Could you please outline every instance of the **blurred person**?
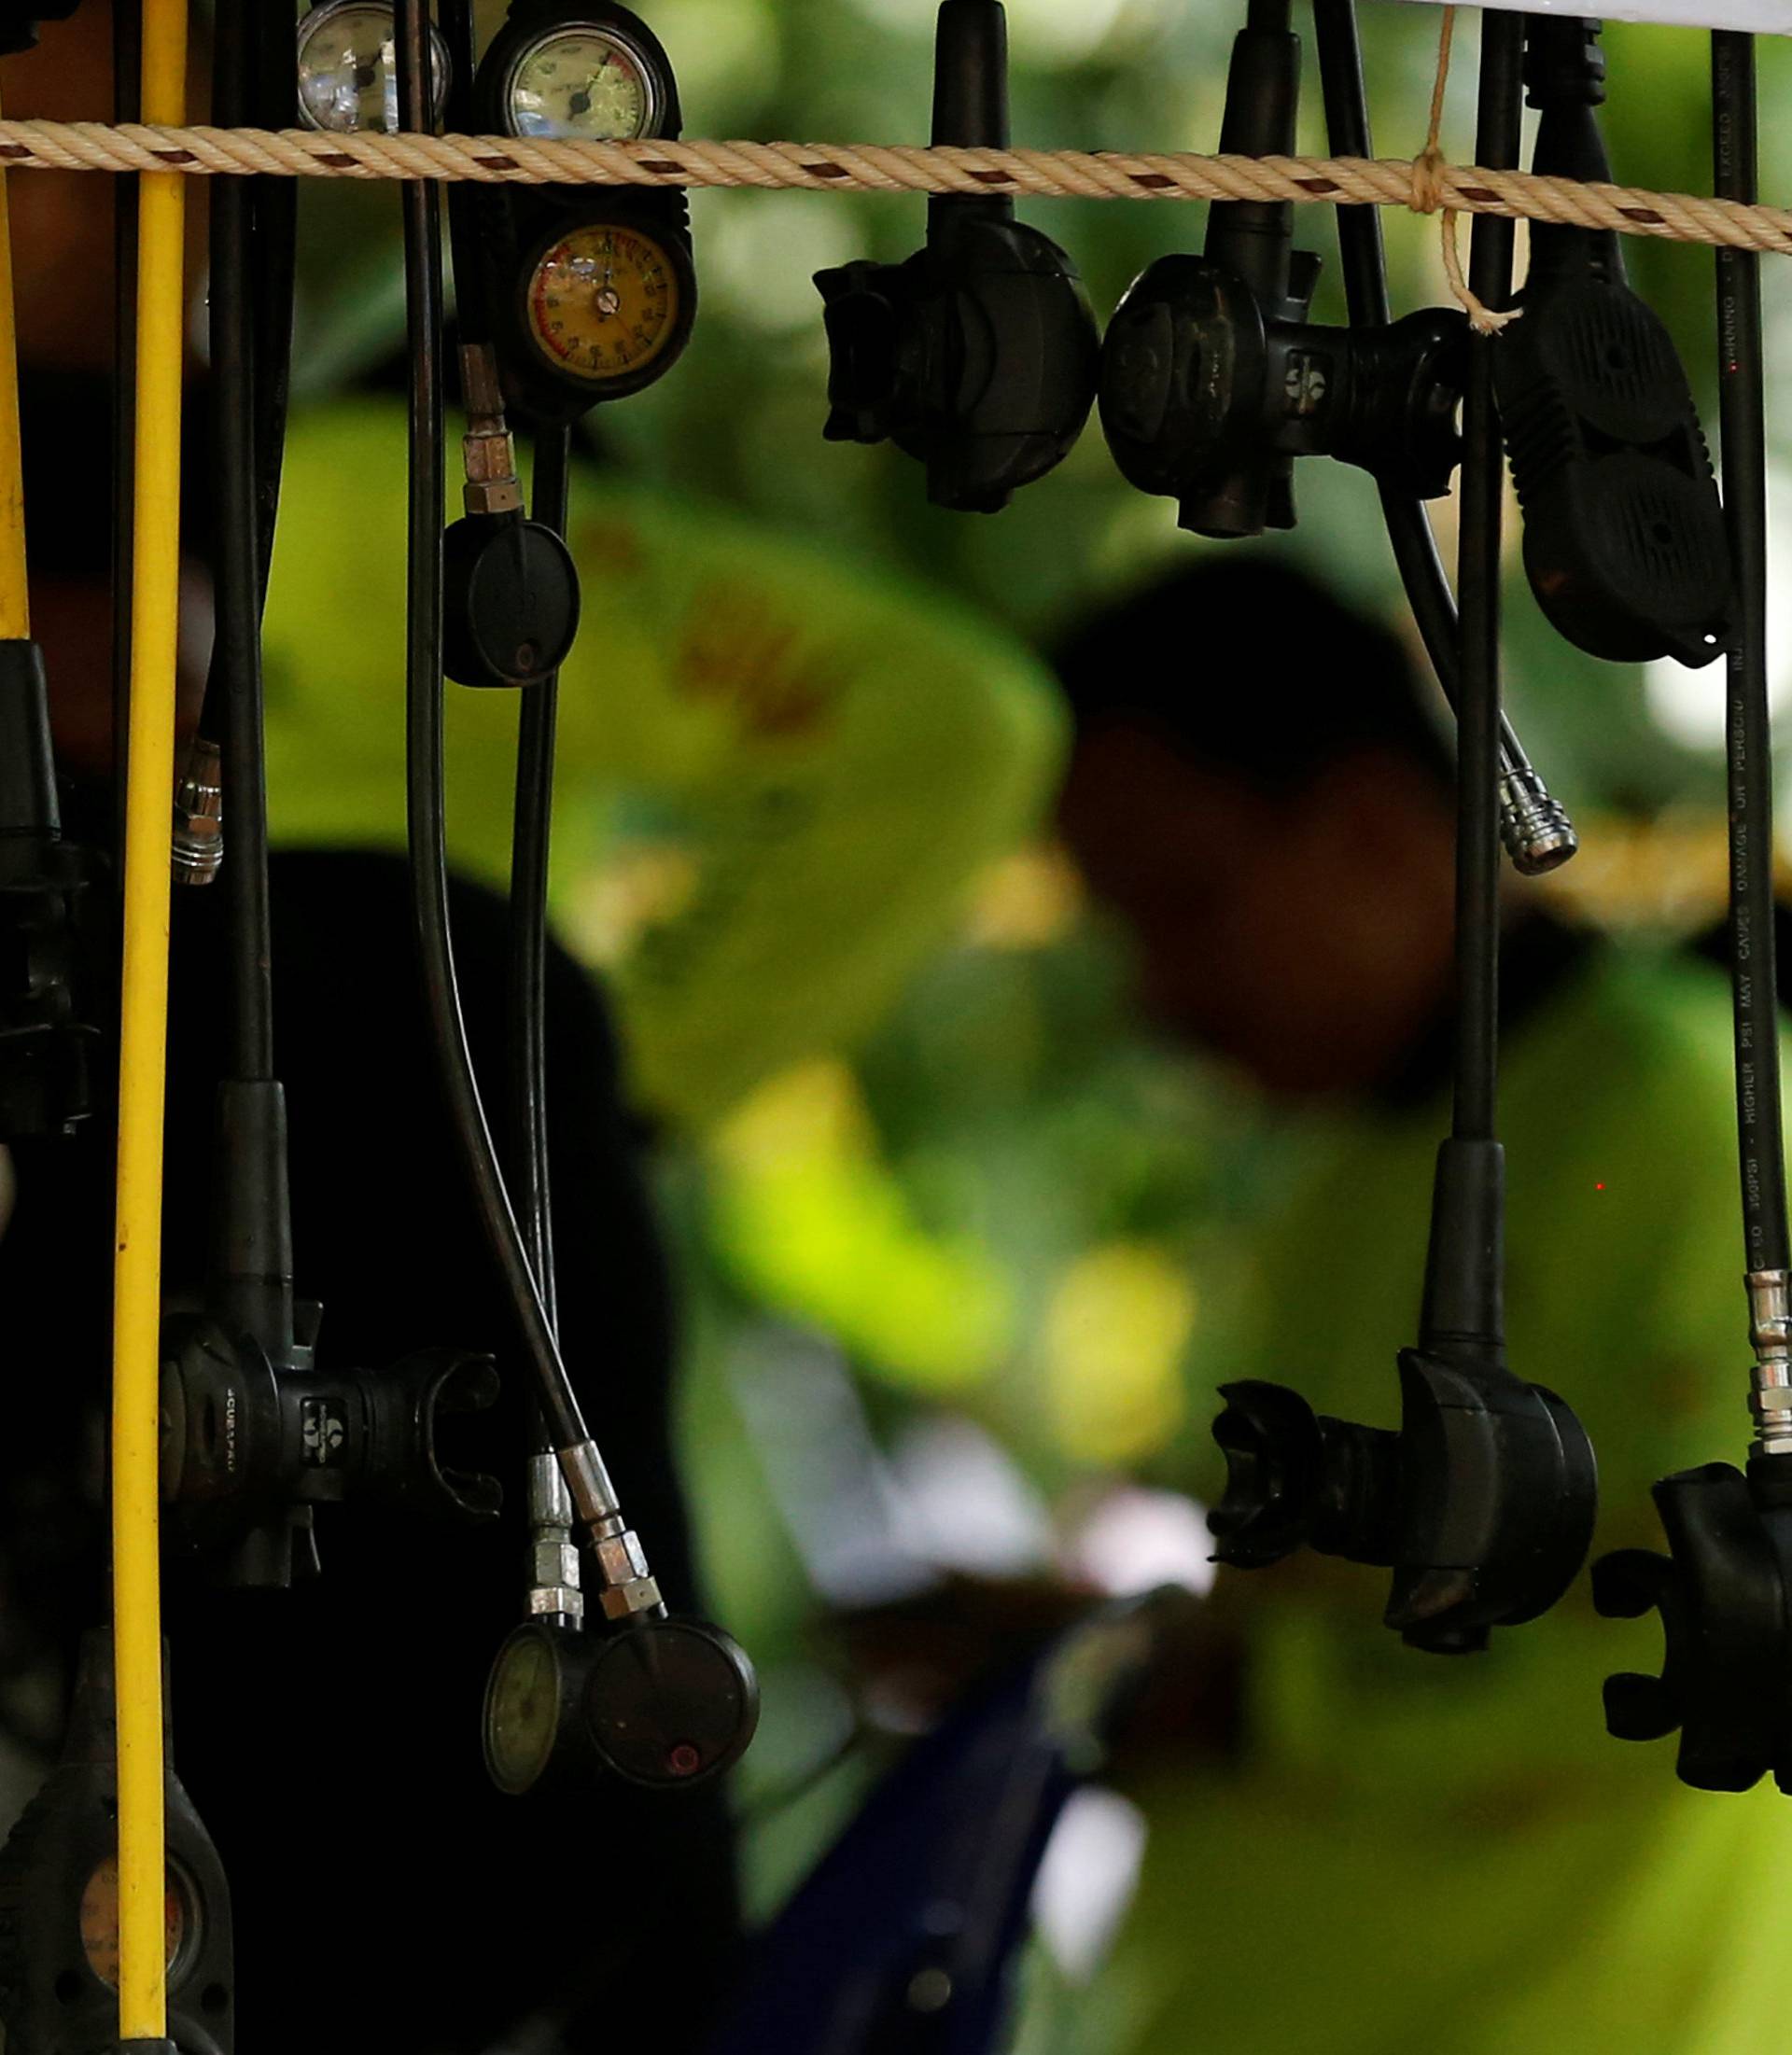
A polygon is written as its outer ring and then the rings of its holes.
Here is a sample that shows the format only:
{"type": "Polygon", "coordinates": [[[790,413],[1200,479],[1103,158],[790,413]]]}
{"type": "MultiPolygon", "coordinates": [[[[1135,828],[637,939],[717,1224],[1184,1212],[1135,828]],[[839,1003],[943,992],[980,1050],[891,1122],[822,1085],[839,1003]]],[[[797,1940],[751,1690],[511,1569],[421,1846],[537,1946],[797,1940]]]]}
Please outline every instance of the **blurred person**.
{"type": "MultiPolygon", "coordinates": [[[[1151,1823],[1141,1884],[1112,1961],[1085,1990],[1058,1990],[1024,2044],[1089,2055],[1173,2055],[1211,2048],[1309,2055],[1481,2055],[1599,2049],[1762,2055],[1774,2045],[1792,1975],[1744,1909],[1776,1888],[1792,1834],[1777,1793],[1714,1797],[1674,1781],[1672,1747],[1620,1744],[1604,1734],[1599,1685],[1606,1672],[1659,1666],[1659,1629],[1597,1620],[1584,1577],[1544,1619],[1497,1634],[1488,1655],[1450,1660],[1411,1652],[1379,1623],[1386,1573],[1305,1554],[1266,1572],[1220,1572],[1193,1664],[1231,1695],[1231,1711],[1138,1745],[1126,1773],[1151,1823]]],[[[1256,1198],[1203,1270],[1192,1432],[1165,1471],[1212,1503],[1223,1466],[1199,1432],[1219,1411],[1218,1384],[1253,1376],[1290,1382],[1322,1412],[1396,1425],[1395,1350],[1414,1340],[1435,1144],[1447,1127],[1452,998],[1452,790],[1449,757],[1401,645],[1295,569],[1235,555],[1202,561],[1085,623],[1058,653],[1075,735],[1059,821],[1092,889],[1132,939],[1141,1002],[1155,1025],[1239,1095],[1256,1198]]],[[[1747,1426],[1728,988],[1715,966],[1566,927],[1533,891],[1512,891],[1503,959],[1501,1129],[1508,1158],[1507,1335],[1515,1372],[1561,1391],[1591,1433],[1603,1500],[1595,1550],[1660,1544],[1647,1489],[1672,1469],[1741,1453],[1747,1426]]]]}

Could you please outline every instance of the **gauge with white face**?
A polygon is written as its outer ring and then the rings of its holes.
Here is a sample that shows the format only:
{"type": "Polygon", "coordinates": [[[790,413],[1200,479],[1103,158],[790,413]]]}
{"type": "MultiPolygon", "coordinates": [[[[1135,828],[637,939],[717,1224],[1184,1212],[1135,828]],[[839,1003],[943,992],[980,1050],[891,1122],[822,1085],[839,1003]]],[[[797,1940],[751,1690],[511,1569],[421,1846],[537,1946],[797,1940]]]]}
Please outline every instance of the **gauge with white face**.
{"type": "MultiPolygon", "coordinates": [[[[383,0],[332,0],[304,15],[298,27],[299,114],[307,126],[329,133],[396,133],[399,126],[394,9],[383,0]]],[[[431,24],[431,97],[439,119],[447,90],[449,60],[445,43],[431,24]]]]}
{"type": "Polygon", "coordinates": [[[665,100],[657,69],[644,51],[615,26],[572,22],[558,24],[524,44],[511,60],[502,86],[502,105],[506,132],[519,137],[592,141],[627,141],[656,133],[665,100]]]}

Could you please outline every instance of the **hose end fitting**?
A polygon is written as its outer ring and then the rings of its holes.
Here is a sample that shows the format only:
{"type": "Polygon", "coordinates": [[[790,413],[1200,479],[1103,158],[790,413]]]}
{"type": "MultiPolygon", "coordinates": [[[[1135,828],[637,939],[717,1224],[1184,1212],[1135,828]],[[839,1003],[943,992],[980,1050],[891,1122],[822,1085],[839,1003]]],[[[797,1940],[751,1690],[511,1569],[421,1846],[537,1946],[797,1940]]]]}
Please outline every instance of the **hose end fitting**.
{"type": "Polygon", "coordinates": [[[1750,1405],[1758,1454],[1770,1456],[1792,1456],[1792,1272],[1781,1269],[1749,1272],[1746,1279],[1750,1306],[1751,1338],[1755,1353],[1750,1405]]]}
{"type": "Polygon", "coordinates": [[[530,1616],[558,1621],[575,1627],[581,1623],[584,1608],[579,1555],[571,1535],[573,1505],[555,1455],[539,1452],[530,1457],[528,1468],[528,1507],[530,1532],[527,1610],[530,1616]]]}
{"type": "Polygon", "coordinates": [[[1500,829],[1502,843],[1516,870],[1523,876],[1543,876],[1563,866],[1576,854],[1579,846],[1576,831],[1565,809],[1555,800],[1535,770],[1528,765],[1505,771],[1500,781],[1500,829]]]}
{"type": "Polygon", "coordinates": [[[175,883],[203,887],[215,882],[223,858],[221,762],[219,746],[197,733],[189,745],[175,797],[171,856],[175,883]]]}
{"type": "Polygon", "coordinates": [[[606,1617],[615,1622],[658,1610],[663,1601],[638,1537],[628,1528],[596,1445],[588,1439],[555,1451],[579,1523],[586,1529],[597,1574],[595,1596],[606,1617]]]}

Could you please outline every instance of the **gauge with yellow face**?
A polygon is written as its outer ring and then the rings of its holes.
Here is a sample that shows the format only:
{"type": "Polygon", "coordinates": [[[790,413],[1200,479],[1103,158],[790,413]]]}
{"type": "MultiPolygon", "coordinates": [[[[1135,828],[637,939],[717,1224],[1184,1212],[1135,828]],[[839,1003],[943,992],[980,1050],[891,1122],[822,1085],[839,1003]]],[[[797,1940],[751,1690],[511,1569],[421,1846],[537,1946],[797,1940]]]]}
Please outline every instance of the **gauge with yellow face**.
{"type": "MultiPolygon", "coordinates": [[[[117,1856],[107,1855],[91,1874],[80,1899],[78,1917],[80,1940],[86,1959],[94,1975],[113,1989],[118,1987],[119,1950],[119,1875],[117,1856]]],[[[198,1944],[192,1894],[173,1866],[168,1870],[164,1915],[167,1965],[172,1976],[178,1963],[189,1957],[198,1944]]]]}
{"type": "Polygon", "coordinates": [[[684,244],[633,222],[613,219],[582,222],[563,231],[540,248],[524,281],[525,330],[541,364],[560,384],[579,389],[587,401],[622,396],[651,383],[670,368],[688,339],[695,306],[695,275],[684,244]]]}

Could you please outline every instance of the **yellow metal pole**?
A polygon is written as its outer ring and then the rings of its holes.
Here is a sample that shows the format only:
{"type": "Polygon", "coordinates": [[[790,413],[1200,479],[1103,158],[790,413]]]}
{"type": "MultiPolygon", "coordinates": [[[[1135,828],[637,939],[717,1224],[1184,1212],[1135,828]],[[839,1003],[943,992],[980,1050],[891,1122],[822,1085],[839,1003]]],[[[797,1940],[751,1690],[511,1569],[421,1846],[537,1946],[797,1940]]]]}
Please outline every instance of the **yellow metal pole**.
{"type": "MultiPolygon", "coordinates": [[[[111,1459],[119,1797],[119,2038],[158,2041],[166,2034],[164,1843],[158,1456],[160,1270],[171,872],[168,845],[174,776],[179,565],[180,422],[184,332],[184,181],[180,174],[146,174],[139,183],[132,614],[125,844],[111,1459]]],[[[146,123],[179,124],[184,119],[188,0],[144,0],[141,110],[146,123]]]]}
{"type": "Polygon", "coordinates": [[[30,637],[17,365],[15,314],[6,178],[0,172],[0,640],[24,640],[30,637]]]}

